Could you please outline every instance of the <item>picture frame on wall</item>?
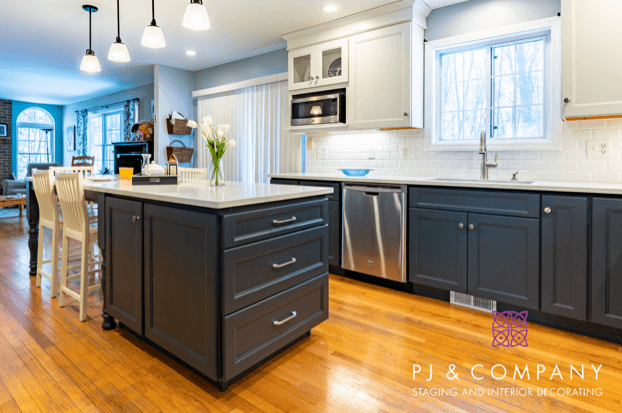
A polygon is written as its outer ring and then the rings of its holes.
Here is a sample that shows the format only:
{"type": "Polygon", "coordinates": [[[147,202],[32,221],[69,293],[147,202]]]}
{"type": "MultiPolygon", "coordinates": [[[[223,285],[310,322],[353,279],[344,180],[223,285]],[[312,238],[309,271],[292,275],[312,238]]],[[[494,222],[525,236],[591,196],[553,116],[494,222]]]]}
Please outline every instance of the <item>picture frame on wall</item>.
{"type": "Polygon", "coordinates": [[[4,123],[0,123],[0,137],[8,137],[8,124],[4,123]]]}
{"type": "Polygon", "coordinates": [[[75,151],[75,131],[76,127],[74,126],[69,126],[66,128],[65,137],[67,151],[75,151]]]}

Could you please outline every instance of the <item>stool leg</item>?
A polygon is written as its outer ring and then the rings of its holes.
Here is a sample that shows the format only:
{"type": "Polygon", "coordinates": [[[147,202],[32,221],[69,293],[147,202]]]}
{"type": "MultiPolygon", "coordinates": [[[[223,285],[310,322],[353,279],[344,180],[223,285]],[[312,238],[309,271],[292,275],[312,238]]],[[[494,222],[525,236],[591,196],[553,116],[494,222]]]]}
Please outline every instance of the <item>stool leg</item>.
{"type": "Polygon", "coordinates": [[[58,228],[52,228],[52,259],[50,276],[51,280],[50,291],[50,297],[53,298],[57,296],[58,280],[58,244],[59,232],[58,228]]]}
{"type": "Polygon", "coordinates": [[[87,316],[86,314],[88,285],[89,265],[88,266],[90,251],[90,244],[88,240],[82,240],[81,269],[81,276],[79,308],[80,308],[79,320],[82,322],[86,320],[87,316]]]}
{"type": "Polygon", "coordinates": [[[60,291],[59,298],[59,306],[64,308],[65,304],[65,295],[63,291],[63,288],[67,287],[68,264],[69,246],[69,238],[63,234],[62,254],[61,271],[60,291]]]}
{"type": "Polygon", "coordinates": [[[37,260],[36,283],[36,287],[41,287],[41,276],[43,256],[43,246],[45,235],[45,228],[43,225],[39,225],[39,229],[38,252],[37,260]]]}

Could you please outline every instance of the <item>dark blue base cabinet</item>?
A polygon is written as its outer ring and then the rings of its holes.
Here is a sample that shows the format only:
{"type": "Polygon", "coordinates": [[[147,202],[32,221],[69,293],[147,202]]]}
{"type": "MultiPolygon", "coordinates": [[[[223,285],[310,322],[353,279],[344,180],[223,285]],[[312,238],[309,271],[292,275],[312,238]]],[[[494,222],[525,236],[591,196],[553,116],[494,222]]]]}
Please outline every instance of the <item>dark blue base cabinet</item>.
{"type": "Polygon", "coordinates": [[[224,210],[214,210],[125,199],[105,196],[105,221],[101,227],[105,229],[105,285],[105,312],[146,340],[198,371],[221,390],[298,339],[307,335],[312,328],[328,318],[328,201],[324,198],[315,198],[224,210]],[[293,221],[286,221],[293,216],[297,218],[293,221]]]}

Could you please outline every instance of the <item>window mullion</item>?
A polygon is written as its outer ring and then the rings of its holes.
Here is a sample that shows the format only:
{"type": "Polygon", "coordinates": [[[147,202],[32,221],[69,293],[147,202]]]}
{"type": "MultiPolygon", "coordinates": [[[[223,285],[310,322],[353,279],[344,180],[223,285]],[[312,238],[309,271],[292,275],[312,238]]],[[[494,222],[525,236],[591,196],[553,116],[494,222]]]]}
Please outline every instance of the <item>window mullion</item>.
{"type": "Polygon", "coordinates": [[[488,131],[489,137],[494,137],[492,126],[492,119],[491,106],[492,98],[492,47],[487,47],[486,60],[486,76],[487,80],[486,85],[486,121],[485,126],[488,131]]]}

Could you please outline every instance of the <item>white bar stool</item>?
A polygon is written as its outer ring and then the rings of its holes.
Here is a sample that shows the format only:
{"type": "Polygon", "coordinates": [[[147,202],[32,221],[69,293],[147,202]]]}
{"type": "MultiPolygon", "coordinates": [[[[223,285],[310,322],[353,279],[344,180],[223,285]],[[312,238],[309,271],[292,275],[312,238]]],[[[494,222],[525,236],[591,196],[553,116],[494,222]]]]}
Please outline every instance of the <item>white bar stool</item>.
{"type": "Polygon", "coordinates": [[[65,307],[65,293],[80,302],[80,321],[86,321],[87,296],[91,292],[101,287],[100,283],[88,286],[88,276],[92,274],[101,273],[101,254],[93,255],[97,259],[89,262],[89,253],[97,241],[98,237],[98,227],[92,224],[88,212],[82,184],[82,174],[77,173],[57,173],[55,183],[56,189],[60,203],[63,217],[63,235],[60,294],[59,301],[59,307],[65,307]],[[81,255],[80,274],[68,276],[69,246],[69,238],[81,242],[82,248],[81,255]],[[80,277],[80,293],[73,292],[67,285],[68,279],[80,277]],[[96,264],[99,268],[91,270],[96,264]]]}
{"type": "Polygon", "coordinates": [[[207,181],[207,169],[203,168],[204,169],[198,168],[178,168],[179,174],[179,183],[188,183],[195,182],[203,180],[207,181]]]}

